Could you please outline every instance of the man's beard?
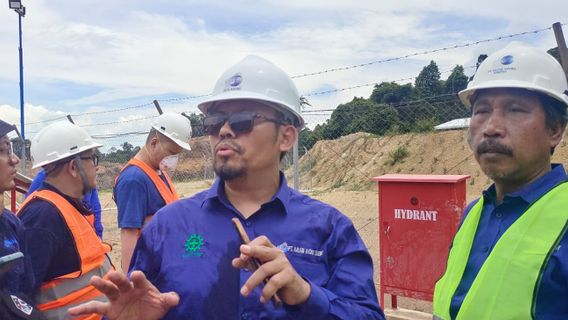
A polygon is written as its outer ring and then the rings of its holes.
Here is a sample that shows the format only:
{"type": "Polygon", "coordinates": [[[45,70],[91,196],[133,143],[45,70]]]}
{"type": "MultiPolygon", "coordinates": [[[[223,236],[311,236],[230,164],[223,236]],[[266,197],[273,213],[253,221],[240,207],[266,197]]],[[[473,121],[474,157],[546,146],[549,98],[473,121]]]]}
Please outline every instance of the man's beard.
{"type": "Polygon", "coordinates": [[[220,160],[214,159],[214,165],[213,163],[215,173],[219,178],[223,180],[228,181],[241,177],[245,175],[245,169],[241,167],[242,168],[232,168],[228,165],[227,164],[226,160],[220,160]]]}
{"type": "MultiPolygon", "coordinates": [[[[244,176],[246,172],[245,168],[241,166],[242,167],[232,168],[228,163],[229,159],[221,157],[220,159],[215,156],[213,158],[213,167],[216,174],[219,177],[223,180],[228,181],[244,176]]],[[[215,147],[213,153],[217,149],[218,145],[222,143],[229,146],[238,154],[242,154],[243,150],[242,147],[230,139],[224,139],[219,141],[215,147]]]]}

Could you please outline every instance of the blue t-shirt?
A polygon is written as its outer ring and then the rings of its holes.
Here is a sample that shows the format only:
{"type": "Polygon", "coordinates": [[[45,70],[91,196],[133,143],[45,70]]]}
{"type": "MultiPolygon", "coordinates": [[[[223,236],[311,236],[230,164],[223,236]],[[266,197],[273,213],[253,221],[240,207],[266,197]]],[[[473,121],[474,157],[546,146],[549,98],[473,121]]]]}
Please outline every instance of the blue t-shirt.
{"type": "Polygon", "coordinates": [[[177,201],[161,209],[143,230],[133,255],[130,270],[141,270],[161,292],[174,291],[180,295],[180,305],[171,309],[164,319],[274,319],[385,319],[378,302],[373,279],[373,262],[365,246],[350,220],[334,208],[289,188],[282,173],[281,186],[272,200],[262,205],[258,212],[246,219],[229,202],[224,192],[223,183],[218,179],[210,189],[190,198],[177,201]],[[311,295],[303,305],[274,308],[272,303],[263,304],[259,302],[262,286],[257,287],[248,297],[241,296],[239,291],[252,272],[232,267],[231,260],[239,255],[240,239],[231,220],[234,216],[240,218],[251,240],[263,234],[274,244],[283,250],[296,271],[311,284],[311,295]]]}
{"type": "MultiPolygon", "coordinates": [[[[534,181],[517,192],[506,194],[501,204],[496,203],[495,185],[483,192],[484,201],[480,220],[465,270],[460,283],[452,299],[450,310],[451,318],[455,319],[466,295],[483,264],[502,235],[531,205],[553,188],[567,179],[566,171],[561,164],[554,164],[551,171],[534,181]]],[[[537,319],[568,319],[568,264],[568,234],[564,234],[544,269],[537,297],[535,314],[537,319]]],[[[474,200],[466,209],[463,220],[478,200],[474,200]]]]}
{"type": "MultiPolygon", "coordinates": [[[[102,239],[104,230],[101,219],[101,215],[102,211],[99,198],[97,189],[95,188],[83,197],[84,202],[88,203],[93,212],[94,216],[94,224],[95,230],[98,236],[102,239]]],[[[33,192],[41,187],[46,178],[45,172],[42,168],[38,173],[33,180],[25,197],[26,198],[33,192]]]]}
{"type": "Polygon", "coordinates": [[[24,232],[23,226],[16,216],[6,209],[3,209],[0,219],[0,256],[8,255],[19,251],[24,254],[24,258],[18,260],[11,265],[9,270],[0,276],[0,290],[14,294],[23,294],[30,298],[34,282],[33,272],[31,272],[31,266],[27,252],[23,242],[24,232]]]}
{"type": "MultiPolygon", "coordinates": [[[[159,209],[165,206],[165,202],[150,178],[145,174],[143,170],[136,166],[130,165],[122,171],[118,177],[117,182],[114,188],[114,199],[117,205],[118,217],[118,228],[131,228],[140,229],[143,227],[146,217],[154,215],[159,209]]],[[[159,175],[164,182],[169,187],[163,175],[159,175]]]]}

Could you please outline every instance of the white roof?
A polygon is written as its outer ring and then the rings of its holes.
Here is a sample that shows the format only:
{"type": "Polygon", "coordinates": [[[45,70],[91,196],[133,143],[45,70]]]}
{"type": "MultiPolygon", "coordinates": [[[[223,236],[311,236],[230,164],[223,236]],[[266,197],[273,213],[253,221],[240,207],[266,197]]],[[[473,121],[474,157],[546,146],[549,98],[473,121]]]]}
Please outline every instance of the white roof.
{"type": "Polygon", "coordinates": [[[446,130],[459,129],[468,128],[469,126],[470,118],[461,118],[459,119],[455,119],[439,125],[435,126],[434,129],[439,130],[446,130]]]}

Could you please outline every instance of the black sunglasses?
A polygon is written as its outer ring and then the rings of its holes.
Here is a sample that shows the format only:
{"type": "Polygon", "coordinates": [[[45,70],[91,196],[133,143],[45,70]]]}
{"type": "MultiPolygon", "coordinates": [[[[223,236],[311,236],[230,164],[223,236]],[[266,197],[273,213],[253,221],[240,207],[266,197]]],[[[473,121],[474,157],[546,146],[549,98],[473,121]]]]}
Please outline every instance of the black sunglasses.
{"type": "Polygon", "coordinates": [[[214,114],[206,116],[203,120],[203,125],[205,133],[209,135],[218,135],[220,130],[227,121],[232,131],[236,134],[249,133],[253,128],[255,123],[255,119],[260,119],[282,125],[287,123],[285,121],[277,119],[269,118],[260,114],[249,112],[239,112],[228,115],[226,114],[214,114]]]}
{"type": "Polygon", "coordinates": [[[80,159],[85,160],[92,160],[94,165],[94,166],[98,166],[99,160],[99,159],[98,155],[94,154],[92,156],[88,156],[80,157],[80,159]]]}

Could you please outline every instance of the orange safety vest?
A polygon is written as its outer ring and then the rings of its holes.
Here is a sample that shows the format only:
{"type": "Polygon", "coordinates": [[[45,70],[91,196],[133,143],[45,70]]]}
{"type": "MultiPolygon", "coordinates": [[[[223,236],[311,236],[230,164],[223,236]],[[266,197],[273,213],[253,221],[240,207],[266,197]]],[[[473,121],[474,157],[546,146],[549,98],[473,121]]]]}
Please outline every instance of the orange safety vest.
{"type": "MultiPolygon", "coordinates": [[[[157,171],[153,169],[148,165],[142,161],[134,158],[132,158],[121,171],[121,173],[130,165],[136,166],[142,170],[151,180],[157,189],[159,193],[167,205],[179,199],[179,197],[171,180],[167,172],[163,171],[162,172],[168,184],[167,186],[156,172],[157,171]]],[[[118,179],[118,175],[115,181],[115,186],[118,179]]]]}
{"type": "MultiPolygon", "coordinates": [[[[75,271],[58,277],[42,284],[35,297],[38,307],[49,320],[62,319],[67,318],[67,310],[71,307],[93,300],[102,301],[108,301],[103,294],[90,284],[91,276],[105,277],[114,267],[106,254],[112,250],[109,245],[101,241],[94,229],[94,215],[86,216],[82,215],[77,209],[62,196],[55,192],[48,190],[40,190],[32,193],[23,203],[18,213],[19,215],[29,202],[33,199],[39,198],[52,204],[58,209],[73,237],[75,247],[80,259],[80,270],[75,271]]],[[[101,315],[93,314],[76,318],[76,319],[95,320],[103,319],[101,315]]]]}

